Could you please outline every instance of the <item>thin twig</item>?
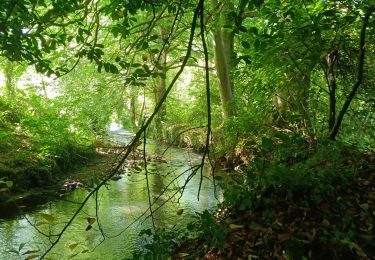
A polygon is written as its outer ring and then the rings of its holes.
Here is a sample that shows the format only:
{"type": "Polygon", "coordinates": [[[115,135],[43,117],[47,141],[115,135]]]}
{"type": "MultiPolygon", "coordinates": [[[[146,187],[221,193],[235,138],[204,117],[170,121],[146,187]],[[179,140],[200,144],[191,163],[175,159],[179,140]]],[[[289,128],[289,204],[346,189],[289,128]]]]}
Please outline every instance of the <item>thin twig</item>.
{"type": "Polygon", "coordinates": [[[146,150],[146,143],[147,139],[146,135],[147,131],[145,129],[143,136],[144,134],[143,143],[143,148],[144,166],[146,178],[147,190],[149,206],[150,213],[152,221],[152,223],[154,231],[156,231],[155,224],[155,219],[153,214],[152,207],[151,199],[149,182],[148,173],[147,163],[146,150]]]}

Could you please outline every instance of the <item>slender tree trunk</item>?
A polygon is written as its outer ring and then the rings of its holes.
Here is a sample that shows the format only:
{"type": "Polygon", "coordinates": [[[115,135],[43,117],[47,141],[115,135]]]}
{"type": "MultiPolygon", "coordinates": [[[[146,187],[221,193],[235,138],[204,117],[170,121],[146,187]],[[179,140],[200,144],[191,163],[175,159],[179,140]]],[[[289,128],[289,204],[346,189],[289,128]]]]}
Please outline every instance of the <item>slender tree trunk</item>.
{"type": "Polygon", "coordinates": [[[15,70],[14,64],[10,61],[6,61],[6,64],[4,69],[5,83],[6,94],[9,100],[14,100],[15,98],[15,77],[14,68],[15,70]]]}
{"type": "Polygon", "coordinates": [[[133,92],[130,99],[131,121],[133,126],[137,126],[138,125],[137,122],[136,110],[137,106],[137,98],[135,94],[133,92]]]}
{"type": "MultiPolygon", "coordinates": [[[[159,65],[160,67],[159,71],[162,75],[157,77],[156,79],[155,96],[155,103],[158,104],[163,96],[166,90],[166,72],[167,74],[166,61],[167,57],[166,53],[163,53],[161,57],[160,63],[159,65]]],[[[158,130],[159,129],[161,122],[165,121],[167,110],[166,103],[164,102],[158,114],[156,120],[158,130]]]]}
{"type": "Polygon", "coordinates": [[[334,67],[338,57],[338,53],[337,50],[333,50],[332,52],[328,54],[326,58],[327,70],[326,75],[329,92],[329,118],[328,122],[329,126],[329,131],[331,132],[334,126],[336,118],[336,79],[334,71],[334,67]]]}
{"type": "Polygon", "coordinates": [[[365,53],[365,46],[366,32],[368,25],[370,16],[375,12],[375,6],[370,6],[366,13],[364,17],[360,34],[359,48],[358,61],[357,78],[355,82],[351,91],[346,99],[344,104],[338,115],[334,125],[330,133],[329,138],[335,140],[345,115],[363,80],[364,69],[365,53]]]}
{"type": "MultiPolygon", "coordinates": [[[[230,117],[235,115],[236,111],[234,101],[234,92],[232,74],[233,63],[234,49],[234,35],[229,29],[222,27],[227,23],[234,23],[234,21],[229,21],[225,18],[226,14],[222,13],[218,19],[216,28],[215,28],[213,33],[214,39],[215,65],[217,74],[220,84],[219,88],[220,92],[221,101],[223,109],[223,120],[226,121],[230,117]]],[[[234,8],[232,3],[225,1],[223,4],[223,12],[230,10],[234,8]]],[[[218,0],[212,0],[212,5],[215,7],[219,6],[218,0]]]]}
{"type": "MultiPolygon", "coordinates": [[[[163,97],[167,87],[166,77],[167,73],[167,52],[168,51],[164,50],[160,57],[159,63],[158,66],[158,71],[160,74],[156,79],[156,85],[154,90],[155,98],[155,104],[157,104],[162,101],[162,97],[163,97]]],[[[166,102],[163,102],[155,120],[155,124],[156,132],[155,130],[156,137],[161,138],[163,138],[163,128],[162,123],[165,121],[167,113],[167,109],[166,102]]],[[[163,27],[159,27],[159,32],[162,39],[165,39],[166,35],[166,29],[163,27]]]]}

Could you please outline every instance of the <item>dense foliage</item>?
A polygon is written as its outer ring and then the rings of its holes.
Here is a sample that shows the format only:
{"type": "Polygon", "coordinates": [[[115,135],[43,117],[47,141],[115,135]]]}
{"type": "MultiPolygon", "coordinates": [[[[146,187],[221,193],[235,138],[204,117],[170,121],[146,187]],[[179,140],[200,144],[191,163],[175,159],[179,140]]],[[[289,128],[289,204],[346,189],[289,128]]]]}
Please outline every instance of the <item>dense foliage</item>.
{"type": "MultiPolygon", "coordinates": [[[[371,150],[375,141],[375,67],[371,61],[375,59],[375,2],[347,0],[334,1],[246,0],[177,1],[155,0],[144,1],[74,0],[5,0],[0,2],[0,46],[2,95],[0,101],[0,192],[18,191],[30,186],[40,186],[52,181],[53,175],[65,170],[93,153],[100,139],[106,136],[110,124],[115,122],[134,132],[140,131],[137,139],[145,132],[154,139],[177,145],[192,147],[208,156],[212,163],[234,173],[217,179],[223,187],[225,198],[220,209],[229,211],[232,226],[218,224],[220,217],[208,212],[201,213],[191,227],[209,248],[222,248],[233,230],[244,229],[235,225],[249,215],[253,222],[246,229],[267,235],[270,240],[279,238],[278,242],[263,241],[258,253],[264,256],[271,249],[292,259],[304,257],[326,257],[333,258],[362,256],[375,253],[366,234],[361,234],[359,220],[352,216],[333,227],[329,224],[336,219],[341,204],[328,213],[313,213],[315,208],[321,209],[325,197],[330,201],[352,186],[368,161],[353,162],[371,150]],[[290,241],[293,232],[279,225],[279,233],[267,233],[273,224],[297,225],[299,231],[306,227],[278,217],[281,205],[290,209],[286,214],[311,214],[313,221],[321,223],[308,243],[318,243],[311,247],[302,244],[307,240],[301,232],[290,241]],[[321,255],[316,255],[314,249],[325,243],[329,245],[321,255]],[[287,240],[285,251],[274,249],[287,240]]],[[[172,254],[175,248],[171,247],[161,254],[172,254]]],[[[154,235],[155,240],[164,241],[163,235],[154,235]]]]}

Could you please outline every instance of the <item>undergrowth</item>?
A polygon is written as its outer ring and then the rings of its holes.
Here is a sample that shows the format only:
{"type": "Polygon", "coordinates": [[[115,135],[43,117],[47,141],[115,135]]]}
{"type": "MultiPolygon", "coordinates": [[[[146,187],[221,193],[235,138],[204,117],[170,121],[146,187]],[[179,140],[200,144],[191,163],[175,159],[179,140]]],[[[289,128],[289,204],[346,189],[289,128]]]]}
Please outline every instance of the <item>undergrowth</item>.
{"type": "MultiPolygon", "coordinates": [[[[86,160],[95,152],[93,144],[96,136],[88,131],[75,130],[69,119],[61,115],[58,108],[50,107],[34,107],[27,109],[23,109],[23,101],[16,105],[11,106],[4,101],[0,100],[0,106],[1,110],[0,117],[0,179],[4,181],[12,181],[14,185],[12,186],[11,191],[20,191],[34,187],[39,187],[43,185],[49,185],[54,175],[86,160]]],[[[2,192],[7,191],[3,189],[2,192]]]]}
{"type": "Polygon", "coordinates": [[[375,209],[374,205],[375,189],[374,175],[375,165],[372,152],[358,149],[352,145],[328,140],[310,140],[277,132],[273,137],[262,137],[247,141],[243,149],[251,150],[252,159],[250,163],[237,167],[235,172],[216,177],[224,192],[224,199],[216,212],[205,211],[197,214],[186,230],[188,235],[177,242],[168,244],[169,239],[176,236],[173,232],[154,235],[158,239],[150,240],[146,251],[140,251],[136,253],[137,258],[156,259],[152,256],[191,259],[201,258],[210,259],[269,259],[273,258],[286,259],[367,259],[375,256],[373,229],[375,222],[375,209]],[[176,246],[177,250],[173,252],[171,245],[176,246]],[[165,251],[160,251],[160,248],[169,248],[165,251]]]}

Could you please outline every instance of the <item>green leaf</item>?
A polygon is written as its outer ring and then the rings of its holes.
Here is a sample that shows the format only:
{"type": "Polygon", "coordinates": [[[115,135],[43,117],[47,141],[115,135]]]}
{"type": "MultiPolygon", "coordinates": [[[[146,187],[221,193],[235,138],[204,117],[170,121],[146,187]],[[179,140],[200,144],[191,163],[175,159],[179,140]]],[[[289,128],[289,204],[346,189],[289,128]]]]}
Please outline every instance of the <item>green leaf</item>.
{"type": "Polygon", "coordinates": [[[244,48],[249,49],[250,48],[250,44],[248,42],[244,41],[241,42],[241,43],[244,48]]]}
{"type": "Polygon", "coordinates": [[[50,222],[50,223],[54,221],[54,217],[52,215],[44,213],[42,213],[41,216],[43,218],[49,222],[50,222]]]}
{"type": "Polygon", "coordinates": [[[153,54],[158,54],[159,53],[159,49],[152,49],[149,51],[153,54]]]}
{"type": "Polygon", "coordinates": [[[240,229],[244,228],[244,225],[229,224],[229,228],[233,230],[236,229],[240,229]]]}
{"type": "Polygon", "coordinates": [[[239,25],[239,31],[243,32],[247,32],[247,28],[246,27],[241,25],[240,27],[239,25]]]}
{"type": "Polygon", "coordinates": [[[95,187],[101,184],[101,182],[99,178],[95,177],[93,180],[93,183],[95,187]]]}
{"type": "Polygon", "coordinates": [[[118,74],[119,72],[118,68],[114,65],[113,64],[109,64],[109,72],[113,73],[114,74],[118,74]]]}
{"type": "Polygon", "coordinates": [[[105,64],[104,62],[104,66],[105,72],[109,72],[110,70],[110,66],[111,64],[106,62],[105,64]]]}
{"type": "Polygon", "coordinates": [[[272,148],[273,142],[273,140],[269,138],[263,137],[262,140],[262,145],[261,143],[262,150],[267,151],[268,151],[272,148]]]}
{"type": "Polygon", "coordinates": [[[258,29],[255,27],[251,27],[247,30],[250,32],[256,35],[258,35],[258,29]]]}
{"type": "Polygon", "coordinates": [[[24,242],[20,244],[19,247],[18,251],[21,251],[26,244],[25,242],[24,242]]]}
{"type": "Polygon", "coordinates": [[[260,44],[261,46],[259,39],[257,39],[254,43],[254,48],[257,50],[261,49],[260,48],[260,44]]]}
{"type": "Polygon", "coordinates": [[[149,37],[149,41],[151,41],[155,40],[159,38],[159,36],[155,34],[156,35],[152,35],[149,37]]]}
{"type": "Polygon", "coordinates": [[[264,0],[255,0],[253,1],[255,6],[257,7],[261,7],[261,6],[264,2],[264,0]]]}
{"type": "Polygon", "coordinates": [[[29,250],[23,253],[22,255],[33,254],[40,251],[41,250],[36,249],[38,250],[29,250]]]}
{"type": "Polygon", "coordinates": [[[97,70],[100,74],[101,73],[103,65],[103,64],[104,63],[100,62],[99,61],[97,70]]]}
{"type": "Polygon", "coordinates": [[[144,41],[141,48],[143,50],[145,50],[149,48],[149,45],[147,41],[144,41]]]}
{"type": "Polygon", "coordinates": [[[215,175],[214,178],[216,181],[222,181],[223,180],[223,176],[217,175],[215,175]]]}
{"type": "Polygon", "coordinates": [[[69,247],[70,250],[74,250],[78,245],[80,243],[72,243],[74,244],[70,244],[69,247]]]}
{"type": "Polygon", "coordinates": [[[6,252],[9,252],[19,254],[19,253],[20,252],[15,249],[11,249],[6,252]]]}

